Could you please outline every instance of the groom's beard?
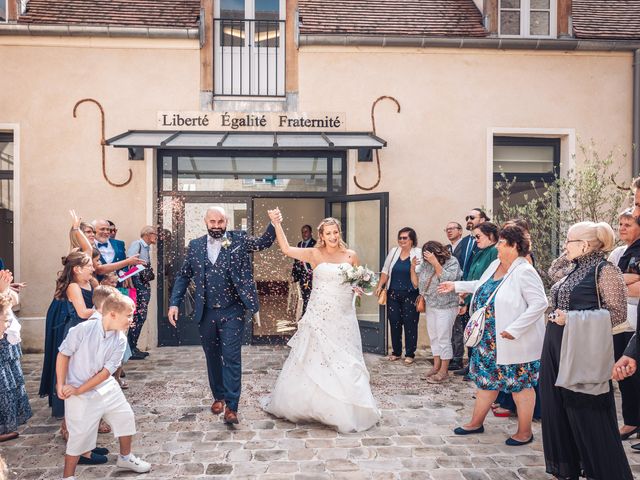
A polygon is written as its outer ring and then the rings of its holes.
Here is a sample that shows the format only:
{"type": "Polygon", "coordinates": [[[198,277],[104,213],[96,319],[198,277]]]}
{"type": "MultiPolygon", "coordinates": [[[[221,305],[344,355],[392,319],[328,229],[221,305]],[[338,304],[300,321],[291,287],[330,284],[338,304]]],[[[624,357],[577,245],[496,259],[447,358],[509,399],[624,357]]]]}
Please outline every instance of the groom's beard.
{"type": "Polygon", "coordinates": [[[211,237],[215,239],[219,239],[223,237],[226,231],[226,228],[222,229],[223,228],[210,228],[209,227],[208,232],[211,237]]]}

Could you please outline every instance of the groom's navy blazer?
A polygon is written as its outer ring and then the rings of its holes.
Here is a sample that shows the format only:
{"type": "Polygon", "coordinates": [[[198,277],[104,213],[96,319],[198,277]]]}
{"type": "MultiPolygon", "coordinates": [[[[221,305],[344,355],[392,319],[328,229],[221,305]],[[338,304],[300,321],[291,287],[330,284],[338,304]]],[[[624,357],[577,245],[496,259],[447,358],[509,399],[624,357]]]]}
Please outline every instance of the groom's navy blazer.
{"type": "MultiPolygon", "coordinates": [[[[259,310],[258,295],[253,276],[251,253],[268,248],[272,245],[275,239],[275,228],[270,224],[261,237],[250,237],[243,231],[229,231],[225,234],[230,241],[230,245],[226,247],[229,255],[230,275],[234,286],[245,308],[253,314],[259,310]]],[[[190,281],[193,280],[195,285],[195,300],[194,319],[199,323],[202,319],[205,306],[205,265],[207,257],[207,246],[208,234],[191,241],[188,246],[187,256],[175,281],[170,300],[170,306],[179,306],[183,298],[190,281]]]]}

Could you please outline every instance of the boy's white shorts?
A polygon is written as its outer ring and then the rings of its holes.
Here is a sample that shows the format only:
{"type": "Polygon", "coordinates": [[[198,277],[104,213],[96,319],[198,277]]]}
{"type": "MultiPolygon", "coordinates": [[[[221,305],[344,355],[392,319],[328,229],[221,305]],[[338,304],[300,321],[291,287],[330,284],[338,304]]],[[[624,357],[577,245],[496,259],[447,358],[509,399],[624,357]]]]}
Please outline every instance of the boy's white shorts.
{"type": "Polygon", "coordinates": [[[67,455],[76,456],[80,455],[95,448],[98,434],[98,426],[102,417],[111,427],[114,437],[128,436],[136,434],[134,413],[117,383],[114,380],[113,385],[106,386],[79,396],[73,396],[65,400],[65,420],[69,435],[66,451],[67,455]]]}

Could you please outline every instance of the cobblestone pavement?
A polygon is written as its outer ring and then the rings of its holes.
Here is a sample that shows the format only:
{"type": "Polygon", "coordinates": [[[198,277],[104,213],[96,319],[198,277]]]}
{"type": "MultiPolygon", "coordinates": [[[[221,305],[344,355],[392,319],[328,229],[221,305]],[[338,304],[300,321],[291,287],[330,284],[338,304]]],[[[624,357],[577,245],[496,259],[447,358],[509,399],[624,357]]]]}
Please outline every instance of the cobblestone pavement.
{"type": "MultiPolygon", "coordinates": [[[[463,437],[454,436],[451,429],[467,420],[473,404],[473,386],[457,378],[444,385],[431,385],[420,379],[429,364],[422,355],[413,366],[405,366],[400,362],[390,363],[375,355],[365,356],[372,378],[372,388],[384,415],[380,424],[365,433],[344,435],[318,424],[294,424],[268,416],[259,407],[259,400],[273,384],[287,352],[285,347],[251,347],[243,349],[243,391],[240,408],[241,424],[231,429],[210,413],[211,396],[207,386],[204,358],[200,347],[161,348],[153,350],[148,360],[130,362],[127,366],[127,379],[131,387],[126,393],[135,412],[139,432],[134,439],[134,452],[153,464],[152,473],[140,475],[116,469],[114,453],[106,466],[78,467],[79,478],[141,477],[146,479],[205,478],[319,480],[323,479],[478,480],[534,480],[551,478],[544,473],[539,423],[534,424],[535,443],[523,447],[509,447],[503,444],[510,432],[515,432],[515,420],[488,416],[485,434],[463,437]]],[[[18,439],[1,445],[0,452],[10,466],[10,479],[61,479],[64,444],[59,432],[59,422],[50,417],[46,400],[37,397],[42,355],[28,354],[22,359],[34,415],[18,439]]],[[[100,434],[98,443],[117,453],[117,445],[111,434],[100,434]]],[[[640,455],[634,455],[626,442],[627,452],[635,474],[640,479],[640,455]]]]}

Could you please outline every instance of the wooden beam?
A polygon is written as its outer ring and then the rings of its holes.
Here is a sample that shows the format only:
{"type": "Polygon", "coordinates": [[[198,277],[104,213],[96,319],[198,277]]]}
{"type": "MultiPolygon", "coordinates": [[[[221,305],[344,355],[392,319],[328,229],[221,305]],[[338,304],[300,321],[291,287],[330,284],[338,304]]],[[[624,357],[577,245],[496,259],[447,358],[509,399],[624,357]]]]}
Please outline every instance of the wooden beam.
{"type": "Polygon", "coordinates": [[[285,60],[286,64],[285,79],[285,89],[286,93],[293,93],[298,92],[299,87],[298,68],[298,50],[296,46],[295,32],[295,24],[298,4],[298,0],[286,0],[286,17],[285,34],[286,38],[285,45],[285,60]]]}
{"type": "Polygon", "coordinates": [[[205,27],[204,44],[200,49],[200,88],[201,92],[213,92],[213,32],[214,28],[213,15],[213,0],[201,0],[201,7],[204,13],[204,29],[205,27]]]}
{"type": "Polygon", "coordinates": [[[499,23],[498,0],[484,0],[484,8],[483,17],[488,17],[488,31],[490,35],[498,35],[499,28],[498,21],[499,23]]]}
{"type": "Polygon", "coordinates": [[[557,33],[558,37],[572,37],[573,33],[570,29],[569,23],[569,19],[571,15],[572,7],[572,0],[558,0],[557,13],[557,33]]]}

